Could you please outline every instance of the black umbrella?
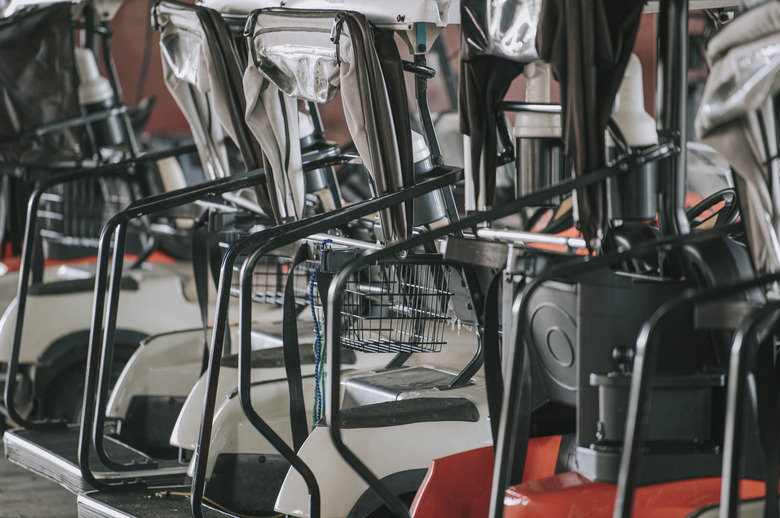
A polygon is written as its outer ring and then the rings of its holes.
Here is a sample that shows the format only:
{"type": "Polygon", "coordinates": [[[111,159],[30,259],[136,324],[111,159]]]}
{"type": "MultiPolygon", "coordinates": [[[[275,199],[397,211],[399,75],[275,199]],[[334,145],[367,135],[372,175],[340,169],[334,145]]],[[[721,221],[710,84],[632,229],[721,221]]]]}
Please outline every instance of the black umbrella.
{"type": "MultiPolygon", "coordinates": [[[[575,174],[579,176],[603,168],[606,164],[604,134],[612,105],[635,41],[643,6],[645,0],[545,0],[542,6],[536,41],[540,56],[551,64],[554,76],[560,84],[563,115],[564,142],[568,153],[573,159],[575,174]]],[[[602,186],[593,186],[577,193],[577,202],[579,226],[591,249],[599,248],[602,240],[605,221],[605,206],[602,186]]]]}

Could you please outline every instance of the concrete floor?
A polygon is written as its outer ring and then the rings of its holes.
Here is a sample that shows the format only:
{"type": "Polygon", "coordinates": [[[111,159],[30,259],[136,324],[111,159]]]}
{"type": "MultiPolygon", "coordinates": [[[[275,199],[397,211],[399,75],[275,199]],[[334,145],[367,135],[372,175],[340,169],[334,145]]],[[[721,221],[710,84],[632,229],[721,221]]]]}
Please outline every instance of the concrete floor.
{"type": "Polygon", "coordinates": [[[0,518],[77,518],[76,496],[54,483],[32,474],[25,470],[7,461],[3,452],[0,462],[0,518]]]}

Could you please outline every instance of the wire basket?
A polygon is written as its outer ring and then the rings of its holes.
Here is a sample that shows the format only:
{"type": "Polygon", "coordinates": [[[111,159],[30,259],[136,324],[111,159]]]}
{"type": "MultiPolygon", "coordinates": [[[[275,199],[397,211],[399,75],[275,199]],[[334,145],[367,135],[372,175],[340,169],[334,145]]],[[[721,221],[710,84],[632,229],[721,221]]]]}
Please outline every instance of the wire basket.
{"type": "MultiPolygon", "coordinates": [[[[254,302],[278,305],[282,305],[287,278],[293,263],[293,259],[285,255],[266,255],[260,259],[253,272],[252,281],[252,298],[254,302]]],[[[238,261],[234,266],[230,293],[234,296],[239,296],[241,287],[240,280],[240,272],[243,261],[238,261]]]]}
{"type": "MultiPolygon", "coordinates": [[[[293,288],[296,304],[301,305],[309,304],[309,284],[312,273],[318,262],[314,261],[305,261],[293,268],[293,258],[284,254],[269,254],[261,258],[254,270],[252,280],[252,298],[253,302],[283,306],[287,280],[291,271],[295,277],[293,288]]],[[[243,261],[239,260],[234,267],[231,286],[231,295],[240,296],[240,272],[243,261]]],[[[316,299],[319,304],[319,296],[315,288],[316,299]]]]}
{"type": "Polygon", "coordinates": [[[448,309],[451,293],[447,287],[451,271],[449,266],[440,264],[383,263],[366,267],[357,273],[346,285],[342,310],[341,343],[348,347],[365,352],[392,353],[439,352],[443,344],[444,325],[449,321],[448,309]]]}
{"type": "Polygon", "coordinates": [[[50,191],[43,194],[37,215],[39,223],[40,234],[46,243],[60,245],[67,247],[98,247],[101,230],[108,220],[129,205],[133,198],[132,187],[127,179],[115,177],[96,177],[54,185],[50,191]]]}

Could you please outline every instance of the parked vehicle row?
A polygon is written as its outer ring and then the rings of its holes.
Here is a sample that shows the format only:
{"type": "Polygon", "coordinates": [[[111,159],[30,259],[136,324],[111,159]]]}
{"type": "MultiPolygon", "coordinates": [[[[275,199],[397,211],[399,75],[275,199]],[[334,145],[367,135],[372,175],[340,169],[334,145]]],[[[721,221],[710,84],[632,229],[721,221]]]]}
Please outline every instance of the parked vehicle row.
{"type": "Polygon", "coordinates": [[[738,9],[727,2],[545,0],[512,2],[409,0],[391,3],[243,0],[155,1],[149,19],[159,38],[164,83],[190,126],[194,145],[157,152],[142,151],[115,77],[110,24],[119,2],[13,0],[0,24],[0,41],[25,41],[27,51],[7,63],[27,72],[8,84],[10,130],[0,136],[0,169],[29,197],[24,236],[8,246],[22,248],[19,271],[0,277],[6,310],[0,322],[0,354],[5,367],[5,457],[77,494],[79,517],[182,516],[412,517],[655,516],[777,517],[780,457],[776,335],[780,248],[776,227],[777,117],[776,2],[738,9]],[[688,134],[689,8],[706,8],[708,76],[695,124],[703,143],[688,134]],[[642,18],[656,22],[657,63],[645,63],[633,52],[642,18]],[[459,118],[430,112],[429,86],[443,75],[459,118]],[[643,76],[656,70],[656,116],[646,111],[643,76]],[[182,173],[182,154],[197,154],[203,176],[196,181],[182,173]],[[460,32],[457,78],[453,73],[444,35],[460,32]],[[44,117],[29,105],[34,96],[58,104],[44,117]],[[340,102],[344,118],[323,118],[319,107],[340,102]],[[351,140],[342,146],[326,137],[340,123],[351,140]],[[522,102],[514,98],[518,76],[526,92],[522,102]],[[45,71],[34,65],[34,54],[50,60],[45,71]]]}

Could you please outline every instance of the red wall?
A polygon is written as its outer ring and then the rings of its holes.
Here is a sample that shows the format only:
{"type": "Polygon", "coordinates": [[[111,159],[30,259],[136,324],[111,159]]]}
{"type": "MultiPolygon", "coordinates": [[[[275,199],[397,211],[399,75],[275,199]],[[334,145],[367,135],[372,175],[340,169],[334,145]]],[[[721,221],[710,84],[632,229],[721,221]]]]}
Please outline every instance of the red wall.
{"type": "Polygon", "coordinates": [[[150,120],[146,127],[148,132],[170,134],[189,133],[189,126],[165,87],[162,76],[158,32],[151,30],[150,13],[153,2],[146,0],[129,0],[124,2],[111,24],[114,31],[113,46],[113,53],[125,101],[132,105],[137,102],[136,95],[138,79],[146,46],[149,51],[149,59],[148,73],[142,92],[142,97],[155,96],[156,102],[150,120]]]}

